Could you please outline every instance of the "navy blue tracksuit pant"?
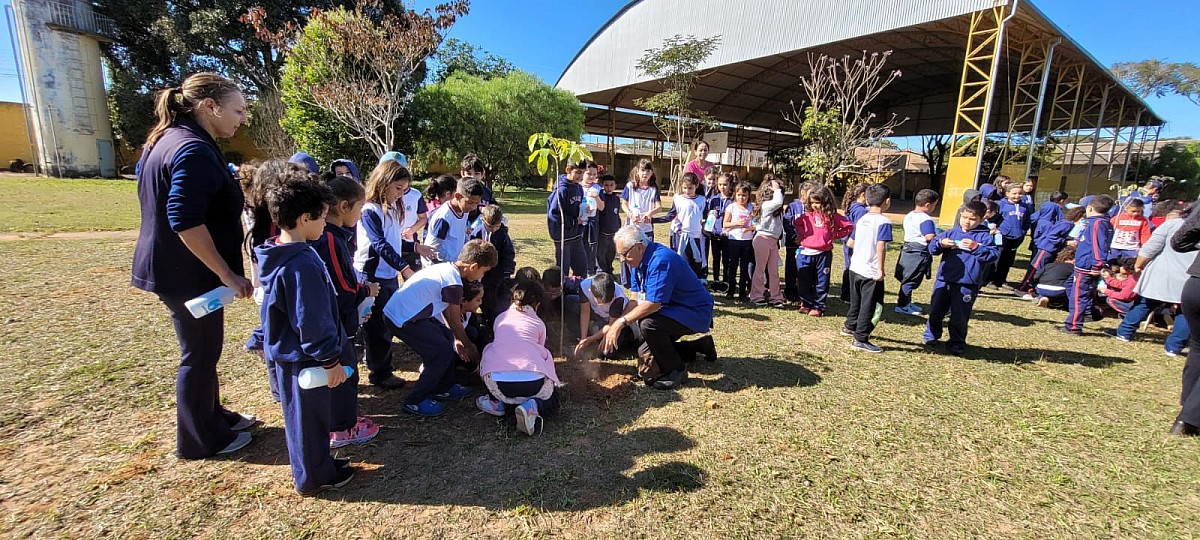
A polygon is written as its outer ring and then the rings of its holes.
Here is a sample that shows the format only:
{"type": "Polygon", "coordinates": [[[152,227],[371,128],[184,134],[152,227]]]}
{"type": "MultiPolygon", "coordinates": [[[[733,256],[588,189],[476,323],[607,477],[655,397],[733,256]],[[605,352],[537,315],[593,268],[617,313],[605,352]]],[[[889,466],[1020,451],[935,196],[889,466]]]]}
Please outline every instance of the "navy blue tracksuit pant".
{"type": "Polygon", "coordinates": [[[584,246],[584,240],[581,236],[577,238],[563,242],[554,241],[556,264],[562,271],[564,277],[573,274],[582,278],[589,277],[587,266],[587,256],[584,246]]]}
{"type": "Polygon", "coordinates": [[[391,348],[393,334],[383,312],[383,308],[399,288],[398,278],[386,279],[367,278],[360,276],[360,282],[371,281],[378,283],[380,289],[372,308],[370,317],[362,325],[363,344],[365,351],[364,358],[366,366],[370,370],[369,381],[373,383],[377,383],[391,376],[394,370],[392,363],[391,348]]]}
{"type": "Polygon", "coordinates": [[[805,255],[801,252],[797,253],[795,261],[797,282],[797,290],[800,303],[809,309],[816,309],[823,312],[826,308],[829,288],[832,259],[832,250],[814,255],[805,255]]]}
{"type": "Polygon", "coordinates": [[[336,472],[329,450],[331,397],[331,388],[319,387],[305,390],[300,388],[298,378],[300,371],[310,367],[319,367],[321,363],[314,361],[298,362],[276,362],[275,370],[284,418],[286,446],[295,486],[299,491],[311,491],[332,482],[336,472]]]}
{"type": "Polygon", "coordinates": [[[219,310],[199,319],[193,317],[183,304],[190,298],[159,296],[169,310],[180,348],[180,363],[176,383],[177,443],[176,456],[185,459],[199,459],[212,456],[230,444],[237,435],[230,428],[241,419],[238,414],[227,410],[220,404],[217,364],[223,347],[224,333],[224,310],[219,310]]]}
{"type": "Polygon", "coordinates": [[[925,341],[935,341],[940,340],[943,330],[943,320],[949,313],[949,322],[948,326],[949,334],[948,344],[954,346],[965,346],[969,322],[974,302],[978,295],[980,285],[965,283],[946,283],[939,276],[935,282],[929,308],[927,326],[923,336],[925,341]]]}
{"type": "Polygon", "coordinates": [[[347,339],[344,345],[340,359],[341,365],[350,367],[354,370],[351,376],[342,384],[330,390],[331,394],[330,399],[331,403],[330,432],[348,430],[354,427],[357,422],[358,402],[359,364],[353,340],[347,339]]]}
{"type": "Polygon", "coordinates": [[[797,274],[798,268],[797,264],[799,252],[799,247],[792,245],[785,245],[785,251],[783,259],[784,266],[783,279],[783,293],[786,301],[792,302],[800,300],[799,291],[797,283],[797,274]]]}
{"type": "Polygon", "coordinates": [[[584,224],[583,243],[585,258],[585,272],[584,277],[593,275],[596,271],[597,263],[597,248],[599,240],[599,224],[594,218],[584,224]]]}
{"type": "Polygon", "coordinates": [[[1064,323],[1067,330],[1074,333],[1082,333],[1084,320],[1092,314],[1095,290],[1098,276],[1076,269],[1064,284],[1067,292],[1068,308],[1068,313],[1064,323]]]}
{"type": "Polygon", "coordinates": [[[420,320],[410,321],[400,328],[388,323],[395,334],[418,354],[423,362],[423,370],[404,401],[406,405],[414,405],[432,397],[434,394],[447,391],[455,381],[454,363],[457,357],[454,344],[454,337],[449,328],[434,318],[426,318],[420,320]]]}
{"type": "Polygon", "coordinates": [[[1022,291],[1029,291],[1033,288],[1029,284],[1034,274],[1041,268],[1047,264],[1054,262],[1058,253],[1044,250],[1038,249],[1032,257],[1030,261],[1030,265],[1018,289],[1022,291]]]}

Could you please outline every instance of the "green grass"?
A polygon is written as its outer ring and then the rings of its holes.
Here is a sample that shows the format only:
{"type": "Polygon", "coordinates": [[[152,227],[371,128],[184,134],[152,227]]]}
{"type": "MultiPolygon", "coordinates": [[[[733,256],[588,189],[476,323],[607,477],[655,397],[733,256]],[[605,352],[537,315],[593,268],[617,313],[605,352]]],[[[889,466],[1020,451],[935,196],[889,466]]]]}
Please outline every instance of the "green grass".
{"type": "Polygon", "coordinates": [[[5,201],[0,207],[0,232],[32,232],[43,233],[97,231],[114,231],[136,229],[140,222],[135,181],[120,179],[58,179],[23,176],[0,176],[0,200],[5,201]]]}
{"type": "MultiPolygon", "coordinates": [[[[228,308],[226,349],[219,368],[227,405],[265,420],[251,446],[231,459],[190,462],[174,460],[174,378],[177,349],[166,312],[152,296],[128,288],[131,240],[39,240],[0,242],[8,273],[0,285],[0,466],[1,529],[6,537],[184,537],[647,538],[1200,538],[1200,443],[1164,435],[1177,410],[1181,359],[1161,355],[1162,332],[1125,344],[1099,334],[1115,322],[1089,323],[1086,337],[1068,338],[1051,331],[1064,315],[1011,298],[985,294],[976,305],[967,358],[951,357],[920,347],[921,318],[887,312],[874,340],[887,350],[879,356],[852,352],[838,330],[844,311],[835,299],[830,317],[818,318],[718,301],[715,335],[722,361],[695,366],[693,382],[675,394],[630,384],[631,360],[558,364],[568,385],[561,415],[547,420],[545,435],[532,440],[463,401],[440,419],[419,420],[399,414],[402,395],[361,388],[360,407],[384,428],[369,445],[338,451],[363,465],[353,484],[321,501],[292,494],[279,408],[269,397],[261,361],[239,350],[256,317],[252,303],[239,302],[228,308]]],[[[547,265],[550,252],[537,192],[505,194],[520,264],[547,265]]],[[[413,379],[418,361],[400,345],[395,359],[403,377],[413,379]]],[[[927,303],[928,283],[915,296],[927,303]]],[[[890,303],[897,283],[887,280],[890,303]]]]}

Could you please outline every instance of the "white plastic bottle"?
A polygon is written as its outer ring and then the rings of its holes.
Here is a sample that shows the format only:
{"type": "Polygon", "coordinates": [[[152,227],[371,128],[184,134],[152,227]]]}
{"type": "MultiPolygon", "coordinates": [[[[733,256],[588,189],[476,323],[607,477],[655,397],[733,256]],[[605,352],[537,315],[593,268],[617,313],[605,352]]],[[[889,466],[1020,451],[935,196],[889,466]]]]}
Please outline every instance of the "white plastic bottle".
{"type": "Polygon", "coordinates": [[[368,317],[375,302],[375,297],[366,297],[357,307],[357,311],[359,318],[359,323],[362,324],[368,317]]]}
{"type": "MultiPolygon", "coordinates": [[[[298,376],[298,383],[302,389],[310,389],[328,386],[328,377],[325,368],[319,366],[307,368],[301,371],[298,376]]],[[[353,375],[354,371],[350,366],[342,366],[348,378],[353,375]]]]}
{"type": "Polygon", "coordinates": [[[220,309],[233,302],[236,297],[236,290],[226,286],[222,286],[214,289],[186,302],[185,306],[195,318],[200,318],[220,309]]]}

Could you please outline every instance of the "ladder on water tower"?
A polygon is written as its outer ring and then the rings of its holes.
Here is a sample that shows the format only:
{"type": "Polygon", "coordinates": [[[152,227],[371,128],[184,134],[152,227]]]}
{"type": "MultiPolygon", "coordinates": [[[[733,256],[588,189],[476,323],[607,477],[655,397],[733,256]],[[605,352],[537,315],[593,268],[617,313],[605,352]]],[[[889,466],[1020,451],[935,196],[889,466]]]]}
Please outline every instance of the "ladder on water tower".
{"type": "Polygon", "coordinates": [[[70,106],[69,113],[72,121],[70,127],[79,133],[89,135],[94,134],[94,128],[92,116],[92,100],[88,94],[86,67],[83,60],[79,36],[62,32],[63,48],[59,57],[63,60],[62,69],[66,76],[70,97],[70,106]]]}

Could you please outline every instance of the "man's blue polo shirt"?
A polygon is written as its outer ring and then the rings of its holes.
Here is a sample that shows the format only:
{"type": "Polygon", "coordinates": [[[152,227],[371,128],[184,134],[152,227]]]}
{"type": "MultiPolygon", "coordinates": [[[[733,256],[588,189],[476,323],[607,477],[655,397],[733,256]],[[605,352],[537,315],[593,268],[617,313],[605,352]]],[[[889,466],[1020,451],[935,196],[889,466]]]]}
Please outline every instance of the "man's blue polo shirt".
{"type": "Polygon", "coordinates": [[[712,326],[714,300],[686,261],[679,254],[651,241],[646,247],[642,262],[635,270],[632,277],[632,290],[636,292],[645,292],[644,300],[662,304],[659,313],[696,332],[707,332],[712,326]]]}

